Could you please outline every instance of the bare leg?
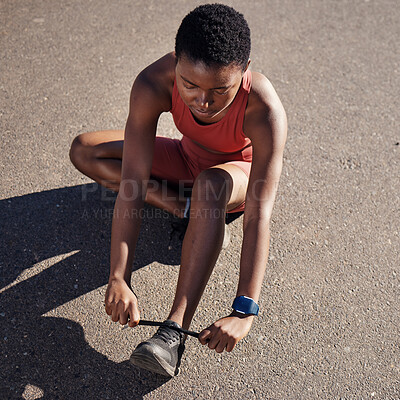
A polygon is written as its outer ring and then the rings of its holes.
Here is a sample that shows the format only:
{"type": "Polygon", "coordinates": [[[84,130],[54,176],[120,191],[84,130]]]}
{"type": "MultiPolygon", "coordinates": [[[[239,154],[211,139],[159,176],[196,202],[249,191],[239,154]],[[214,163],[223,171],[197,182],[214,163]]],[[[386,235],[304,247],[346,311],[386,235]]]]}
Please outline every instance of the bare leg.
{"type": "Polygon", "coordinates": [[[174,302],[168,318],[178,323],[185,328],[188,328],[219,254],[222,245],[224,232],[225,214],[226,209],[233,209],[244,201],[248,182],[246,174],[239,168],[233,165],[221,165],[216,168],[212,168],[202,172],[197,178],[193,189],[190,222],[183,242],[181,264],[174,302]]]}
{"type": "MultiPolygon", "coordinates": [[[[188,328],[221,249],[224,233],[225,212],[238,206],[244,201],[248,182],[246,174],[239,168],[233,165],[220,165],[202,172],[196,180],[192,194],[191,217],[183,243],[181,265],[174,302],[168,318],[175,321],[185,328],[188,328]]],[[[113,190],[118,191],[121,177],[122,154],[124,131],[101,131],[82,134],[75,139],[71,146],[70,159],[77,169],[97,182],[113,190]]],[[[185,201],[178,198],[178,193],[169,188],[168,199],[160,186],[158,190],[150,190],[146,196],[145,202],[168,211],[179,217],[183,217],[183,211],[185,207],[185,201]]]]}
{"type": "MultiPolygon", "coordinates": [[[[111,130],[107,131],[102,131],[86,133],[82,134],[75,138],[71,146],[70,155],[70,159],[77,169],[100,184],[114,191],[118,192],[121,178],[122,158],[124,131],[120,130],[111,130]]],[[[167,211],[179,217],[183,217],[183,213],[186,205],[186,200],[179,197],[178,192],[169,187],[161,187],[160,182],[155,180],[149,185],[149,189],[146,195],[145,201],[149,204],[167,211]]]]}

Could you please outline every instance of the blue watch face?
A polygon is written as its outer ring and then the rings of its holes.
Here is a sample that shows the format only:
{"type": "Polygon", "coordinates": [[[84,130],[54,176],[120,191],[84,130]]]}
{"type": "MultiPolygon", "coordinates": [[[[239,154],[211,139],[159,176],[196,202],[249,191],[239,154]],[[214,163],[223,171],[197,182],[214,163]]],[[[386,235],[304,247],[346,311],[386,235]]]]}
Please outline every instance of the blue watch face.
{"type": "Polygon", "coordinates": [[[246,296],[240,296],[235,299],[233,303],[232,308],[236,311],[243,314],[258,315],[259,307],[256,302],[252,299],[246,296]]]}

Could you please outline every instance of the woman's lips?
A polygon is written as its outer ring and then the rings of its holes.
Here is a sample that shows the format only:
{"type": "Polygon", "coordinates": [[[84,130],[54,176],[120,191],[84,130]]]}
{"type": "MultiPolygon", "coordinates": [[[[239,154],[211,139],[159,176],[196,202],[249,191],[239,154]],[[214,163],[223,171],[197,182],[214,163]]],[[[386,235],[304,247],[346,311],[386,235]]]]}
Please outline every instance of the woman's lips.
{"type": "Polygon", "coordinates": [[[193,112],[199,115],[204,116],[211,116],[215,113],[214,112],[209,110],[205,110],[193,108],[191,108],[192,112],[193,112]]]}

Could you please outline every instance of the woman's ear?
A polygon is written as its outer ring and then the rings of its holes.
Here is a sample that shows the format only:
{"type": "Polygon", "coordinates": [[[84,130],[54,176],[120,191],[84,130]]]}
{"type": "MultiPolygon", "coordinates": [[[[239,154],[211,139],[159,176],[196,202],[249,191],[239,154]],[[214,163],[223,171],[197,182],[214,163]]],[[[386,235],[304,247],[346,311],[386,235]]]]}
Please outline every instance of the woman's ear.
{"type": "Polygon", "coordinates": [[[246,66],[245,71],[244,69],[243,74],[246,72],[251,62],[251,61],[250,57],[249,59],[246,66]]]}

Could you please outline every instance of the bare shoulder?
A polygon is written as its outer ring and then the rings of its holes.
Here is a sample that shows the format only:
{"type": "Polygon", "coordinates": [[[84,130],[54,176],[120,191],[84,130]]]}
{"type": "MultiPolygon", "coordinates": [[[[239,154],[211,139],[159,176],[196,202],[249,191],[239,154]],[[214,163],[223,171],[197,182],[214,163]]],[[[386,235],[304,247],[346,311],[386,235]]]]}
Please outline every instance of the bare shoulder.
{"type": "Polygon", "coordinates": [[[135,80],[132,90],[131,101],[141,98],[149,104],[158,108],[161,112],[168,111],[171,107],[171,103],[172,93],[175,75],[175,56],[173,52],[167,54],[154,62],[141,71],[135,80]]]}
{"type": "Polygon", "coordinates": [[[286,140],[287,128],[287,120],[285,111],[280,99],[271,83],[263,74],[252,71],[252,84],[245,115],[244,128],[244,132],[253,142],[259,139],[271,143],[284,145],[286,140]]]}

